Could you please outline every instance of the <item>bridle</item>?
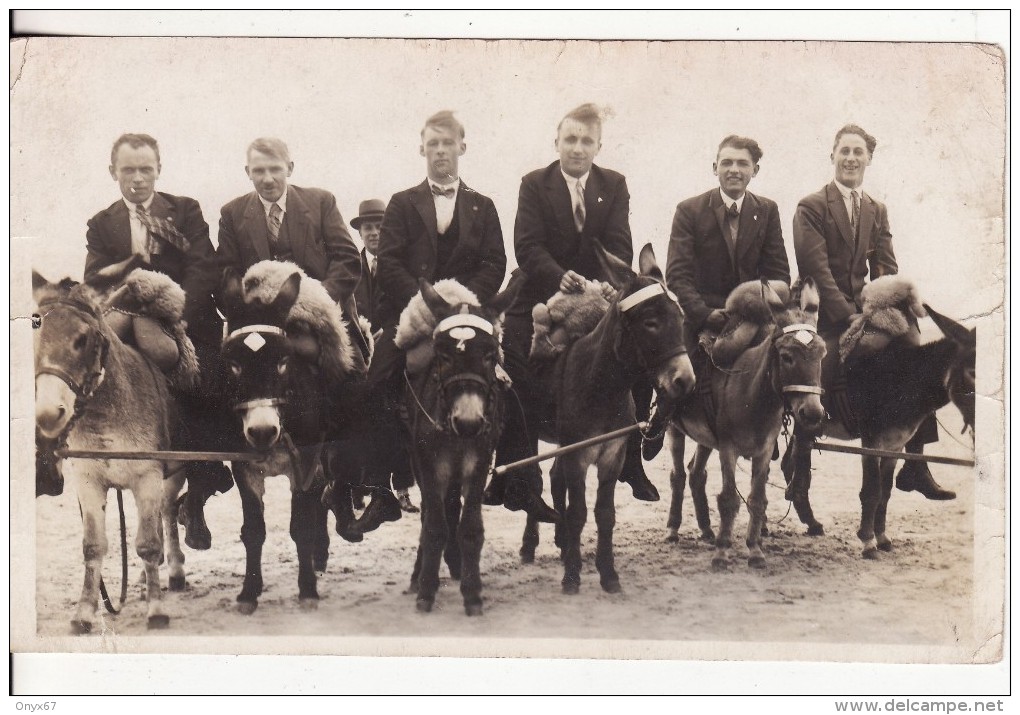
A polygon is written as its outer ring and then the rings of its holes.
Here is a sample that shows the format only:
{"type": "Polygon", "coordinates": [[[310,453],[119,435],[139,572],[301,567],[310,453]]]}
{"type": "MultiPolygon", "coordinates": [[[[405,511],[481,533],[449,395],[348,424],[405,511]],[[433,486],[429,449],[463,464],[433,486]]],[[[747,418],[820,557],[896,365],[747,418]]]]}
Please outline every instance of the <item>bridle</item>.
{"type": "MultiPolygon", "coordinates": [[[[809,345],[817,334],[817,330],[815,326],[805,323],[795,323],[777,329],[773,334],[772,343],[772,352],[778,359],[778,340],[787,335],[794,334],[794,338],[805,346],[809,345]]],[[[816,394],[820,396],[825,394],[824,389],[818,385],[793,384],[787,385],[780,384],[779,391],[784,400],[784,404],[788,402],[786,396],[793,393],[816,394]]],[[[790,409],[788,403],[786,409],[790,409]]]]}
{"type": "MultiPolygon", "coordinates": [[[[634,333],[628,318],[628,312],[647,301],[664,296],[675,305],[680,314],[680,324],[682,325],[684,315],[676,295],[667,289],[663,283],[658,281],[640,289],[620,300],[617,305],[622,317],[622,331],[628,335],[634,333]]],[[[687,350],[681,332],[675,344],[667,346],[662,354],[657,353],[654,361],[650,361],[641,346],[641,341],[630,340],[635,346],[636,362],[641,371],[650,375],[657,371],[660,366],[679,355],[685,354],[687,350]]]]}
{"type": "MultiPolygon", "coordinates": [[[[257,352],[263,348],[267,342],[264,336],[269,335],[286,336],[285,331],[280,327],[262,324],[252,324],[231,331],[223,342],[223,352],[235,342],[241,342],[250,352],[257,352]]],[[[242,412],[261,407],[270,407],[277,408],[287,404],[287,397],[274,397],[272,398],[259,398],[235,403],[231,408],[236,412],[242,412]]]]}
{"type": "MultiPolygon", "coordinates": [[[[476,372],[462,371],[444,377],[434,366],[430,371],[429,380],[437,382],[438,414],[448,418],[448,411],[453,402],[450,396],[456,386],[474,385],[480,387],[486,401],[486,411],[483,426],[478,434],[485,434],[495,422],[495,413],[498,407],[498,381],[494,370],[491,377],[487,379],[476,372]]],[[[451,339],[457,341],[454,349],[462,352],[467,349],[466,342],[478,338],[480,331],[498,346],[495,326],[489,321],[479,315],[468,313],[456,313],[441,320],[433,331],[433,340],[444,334],[451,339]]],[[[415,390],[405,369],[404,374],[406,386],[418,409],[438,432],[452,432],[448,419],[438,420],[429,414],[415,390]]]]}

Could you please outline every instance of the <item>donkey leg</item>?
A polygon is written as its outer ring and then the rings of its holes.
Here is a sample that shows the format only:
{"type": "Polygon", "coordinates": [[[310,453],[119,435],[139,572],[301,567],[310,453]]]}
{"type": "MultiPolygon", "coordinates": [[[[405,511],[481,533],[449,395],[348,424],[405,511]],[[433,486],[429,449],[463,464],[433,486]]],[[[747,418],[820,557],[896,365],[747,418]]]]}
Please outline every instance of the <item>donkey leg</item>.
{"type": "Polygon", "coordinates": [[[83,550],[85,571],[82,590],[74,617],[71,622],[73,630],[80,635],[92,632],[99,599],[99,584],[101,576],[102,563],[107,552],[108,544],[105,530],[106,488],[97,485],[95,479],[89,480],[83,474],[77,481],[78,498],[82,514],[83,532],[83,550]]]}
{"type": "Polygon", "coordinates": [[[439,571],[443,550],[449,537],[445,509],[445,495],[450,478],[450,466],[447,459],[438,457],[433,465],[434,472],[422,486],[422,527],[419,545],[421,564],[418,580],[417,611],[431,612],[439,584],[439,571]]]}
{"type": "Polygon", "coordinates": [[[572,595],[579,593],[581,565],[582,565],[580,546],[581,536],[587,516],[587,506],[585,500],[585,477],[587,465],[591,463],[590,450],[584,450],[556,458],[561,461],[562,476],[565,481],[567,493],[567,505],[563,520],[565,544],[563,551],[564,575],[562,581],[563,594],[572,595]]]}
{"type": "Polygon", "coordinates": [[[136,552],[143,562],[146,582],[147,616],[147,628],[152,629],[161,629],[169,626],[169,617],[163,609],[161,584],[159,574],[159,566],[163,553],[163,545],[160,504],[163,496],[163,476],[162,469],[158,467],[139,477],[133,492],[138,514],[138,528],[136,536],[136,552]]]}
{"type": "MultiPolygon", "coordinates": [[[[535,552],[540,542],[539,523],[536,518],[529,514],[527,518],[522,540],[522,544],[519,553],[522,564],[530,564],[534,562],[535,558],[535,552]]],[[[559,507],[554,507],[562,514],[559,507]]]]}
{"type": "Polygon", "coordinates": [[[185,470],[182,468],[172,469],[163,481],[162,486],[162,517],[164,532],[164,550],[168,564],[169,576],[169,590],[174,591],[183,591],[186,587],[186,579],[184,567],[185,556],[181,548],[179,530],[177,519],[179,506],[178,497],[185,483],[185,470]]]}
{"type": "Polygon", "coordinates": [[[452,580],[460,580],[462,573],[462,554],[460,541],[452,536],[457,535],[461,517],[461,490],[459,484],[451,484],[444,500],[444,508],[447,527],[447,533],[451,536],[447,540],[443,554],[444,560],[447,565],[452,580]]]}
{"type": "Polygon", "coordinates": [[[669,441],[672,466],[670,477],[671,499],[668,515],[667,526],[669,531],[666,541],[670,543],[679,543],[679,529],[682,523],[682,506],[686,487],[687,475],[683,463],[685,448],[685,435],[675,427],[669,426],[669,441]]]}
{"type": "Polygon", "coordinates": [[[327,570],[329,555],[330,539],[328,525],[328,517],[329,509],[322,503],[322,489],[317,489],[313,491],[320,501],[314,507],[314,526],[313,565],[315,573],[322,574],[327,570]]]}
{"type": "Polygon", "coordinates": [[[720,531],[716,541],[716,552],[712,561],[712,567],[717,570],[722,570],[728,567],[728,551],[732,544],[732,532],[734,520],[739,508],[740,502],[735,483],[735,469],[737,454],[730,449],[720,449],[720,459],[723,482],[722,490],[717,498],[717,502],[720,515],[720,531]]]}
{"type": "MultiPolygon", "coordinates": [[[[566,481],[563,476],[562,468],[559,464],[559,460],[554,460],[552,467],[550,469],[550,489],[555,510],[561,514],[565,513],[567,500],[567,490],[566,481]]],[[[562,518],[554,526],[554,544],[561,549],[561,556],[566,544],[565,537],[565,529],[562,518]]]]}
{"type": "Polygon", "coordinates": [[[894,472],[897,460],[882,458],[879,467],[881,482],[881,495],[876,512],[874,524],[877,548],[882,551],[891,552],[893,548],[891,539],[887,536],[886,529],[887,509],[894,482],[894,472]]]}
{"type": "Polygon", "coordinates": [[[617,476],[623,464],[623,449],[615,450],[612,446],[604,451],[598,466],[598,484],[594,512],[597,530],[596,566],[600,575],[600,584],[607,593],[618,593],[622,590],[618,574],[615,569],[613,546],[613,534],[615,526],[615,508],[614,499],[617,476]]]}
{"type": "Polygon", "coordinates": [[[862,456],[862,463],[863,470],[860,498],[862,509],[860,527],[857,534],[863,545],[862,556],[867,559],[875,559],[878,555],[878,548],[875,536],[875,518],[881,496],[881,477],[879,467],[879,458],[870,456],[862,456]]]}
{"type": "Polygon", "coordinates": [[[788,486],[786,492],[787,500],[792,501],[799,520],[808,527],[807,533],[811,536],[824,536],[824,527],[814,516],[809,498],[811,479],[811,439],[797,432],[795,427],[793,438],[781,463],[788,486]]]}
{"type": "Polygon", "coordinates": [[[766,521],[767,497],[766,490],[769,468],[770,454],[756,455],[752,460],[752,486],[747,502],[749,517],[745,542],[749,552],[748,563],[749,567],[762,569],[766,567],[766,562],[762,548],[762,536],[766,521]]]}
{"type": "Polygon", "coordinates": [[[693,460],[688,467],[693,504],[695,509],[696,519],[701,532],[701,540],[711,543],[715,541],[716,536],[712,528],[706,489],[708,476],[707,471],[707,462],[712,452],[712,448],[698,445],[693,460]]]}
{"type": "Polygon", "coordinates": [[[236,598],[239,612],[249,615],[256,610],[263,587],[261,564],[262,551],[266,536],[266,530],[264,516],[264,476],[246,463],[234,462],[233,469],[242,503],[243,519],[241,531],[241,540],[245,547],[246,555],[245,575],[241,592],[236,598]]]}
{"type": "Polygon", "coordinates": [[[314,566],[314,553],[318,528],[316,509],[321,506],[321,496],[316,490],[292,492],[291,515],[289,533],[296,546],[298,565],[299,600],[301,608],[308,610],[316,608],[318,604],[317,579],[314,566]]]}
{"type": "Polygon", "coordinates": [[[484,467],[489,461],[478,460],[483,466],[480,470],[477,465],[464,471],[468,476],[464,483],[464,506],[457,532],[462,560],[462,578],[460,588],[463,597],[466,616],[481,616],[483,600],[481,596],[480,558],[484,540],[484,529],[482,517],[482,496],[486,474],[484,467]]]}

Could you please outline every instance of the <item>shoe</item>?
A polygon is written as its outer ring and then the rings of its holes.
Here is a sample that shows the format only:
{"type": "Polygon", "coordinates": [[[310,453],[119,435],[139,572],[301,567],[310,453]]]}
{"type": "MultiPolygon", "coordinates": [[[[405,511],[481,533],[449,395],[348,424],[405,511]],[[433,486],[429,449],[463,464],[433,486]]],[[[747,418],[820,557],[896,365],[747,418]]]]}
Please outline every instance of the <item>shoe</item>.
{"type": "Polygon", "coordinates": [[[504,507],[511,511],[524,511],[539,522],[550,523],[557,523],[560,518],[559,512],[546,504],[540,495],[532,493],[525,481],[517,479],[507,480],[503,503],[504,507]]]}
{"type": "Polygon", "coordinates": [[[356,487],[352,489],[353,501],[353,508],[360,511],[365,509],[366,505],[365,499],[366,491],[362,488],[356,487]]]}
{"type": "Polygon", "coordinates": [[[387,489],[381,489],[375,491],[369,504],[361,516],[351,527],[362,534],[375,530],[384,522],[395,521],[401,519],[401,511],[400,504],[395,495],[387,489]]]}
{"type": "Polygon", "coordinates": [[[646,461],[650,461],[658,455],[664,444],[665,431],[655,437],[642,439],[641,450],[642,458],[646,461]]]}
{"type": "Polygon", "coordinates": [[[340,537],[349,542],[355,543],[363,541],[363,536],[354,526],[356,520],[350,495],[351,486],[342,484],[339,490],[334,490],[334,486],[331,482],[324,489],[322,496],[322,504],[333,511],[336,518],[335,531],[340,537]]]}
{"type": "Polygon", "coordinates": [[[629,439],[627,443],[625,461],[618,481],[630,483],[635,499],[653,502],[660,500],[660,496],[655,486],[650,481],[645,473],[641,457],[641,445],[637,444],[636,440],[629,439]]]}
{"type": "Polygon", "coordinates": [[[407,489],[397,491],[397,497],[401,510],[408,513],[419,513],[419,508],[412,503],[407,489]]]}
{"type": "Polygon", "coordinates": [[[917,491],[929,500],[952,500],[956,498],[956,493],[942,488],[933,478],[926,463],[915,461],[907,461],[900,470],[896,478],[895,484],[897,488],[903,491],[917,491]]]}
{"type": "Polygon", "coordinates": [[[502,474],[496,475],[494,474],[483,492],[482,504],[492,506],[504,504],[504,496],[506,484],[506,477],[502,474]]]}
{"type": "Polygon", "coordinates": [[[178,522],[185,526],[185,544],[193,550],[209,550],[211,546],[211,533],[208,528],[204,515],[204,498],[196,492],[188,491],[179,499],[178,522]]]}

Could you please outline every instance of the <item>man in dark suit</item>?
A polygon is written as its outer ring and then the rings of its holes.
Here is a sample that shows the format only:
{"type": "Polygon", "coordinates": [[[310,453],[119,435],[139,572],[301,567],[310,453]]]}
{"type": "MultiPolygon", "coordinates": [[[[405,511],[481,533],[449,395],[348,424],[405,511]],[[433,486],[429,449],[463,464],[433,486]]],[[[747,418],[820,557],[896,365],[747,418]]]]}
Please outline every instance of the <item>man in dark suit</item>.
{"type": "MultiPolygon", "coordinates": [[[[849,124],[837,131],[830,159],[834,167],[834,180],[820,190],[802,199],[798,205],[793,224],[795,252],[801,276],[813,276],[820,292],[819,332],[826,338],[829,348],[823,368],[823,377],[838,374],[838,351],[835,343],[861,308],[861,294],[866,280],[897,273],[898,267],[894,253],[886,206],[863,191],[862,184],[866,168],[870,165],[877,143],[874,137],[857,125],[849,124]]],[[[897,487],[905,491],[918,491],[929,499],[946,500],[955,498],[955,493],[941,488],[934,480],[925,462],[907,460],[895,479],[897,487]]],[[[924,444],[938,441],[937,424],[933,414],[906,445],[907,452],[922,453],[924,444]]],[[[919,333],[907,337],[919,343],[919,333]]]]}
{"type": "MultiPolygon", "coordinates": [[[[459,177],[459,159],[466,151],[464,128],[450,111],[440,111],[427,119],[421,133],[420,155],[426,159],[427,179],[416,186],[393,195],[385,210],[379,240],[378,281],[383,288],[376,325],[382,329],[369,370],[368,383],[373,392],[372,404],[380,409],[383,419],[375,439],[379,456],[399,456],[388,465],[381,465],[387,474],[403,469],[403,441],[395,412],[401,389],[400,375],[404,357],[393,341],[401,311],[419,290],[419,277],[433,283],[442,279],[454,279],[472,291],[483,304],[497,293],[505,275],[506,259],[501,227],[493,201],[468,187],[459,177]]],[[[367,484],[372,490],[372,499],[357,525],[364,533],[377,528],[382,522],[400,519],[400,505],[386,483],[367,484]]]]}
{"type": "MultiPolygon", "coordinates": [[[[514,278],[523,284],[505,319],[503,344],[507,369],[524,409],[523,415],[511,403],[497,455],[497,464],[507,464],[536,454],[539,405],[546,400],[527,365],[532,335],[532,307],[551,298],[557,291],[580,292],[586,279],[604,278],[593,247],[596,240],[610,253],[630,265],[634,255],[629,223],[629,193],[624,175],[593,165],[601,146],[602,117],[600,108],[589,103],[573,109],[559,122],[555,146],[560,158],[547,167],[529,173],[522,179],[515,225],[514,247],[520,271],[514,278]]],[[[505,481],[496,476],[486,491],[485,504],[503,503],[509,510],[524,510],[544,521],[554,521],[559,515],[542,501],[542,472],[537,465],[509,473],[505,481]]],[[[621,481],[631,481],[637,497],[652,500],[659,498],[640,465],[640,437],[628,444],[628,455],[621,481]]]]}
{"type": "Polygon", "coordinates": [[[685,312],[685,336],[691,356],[699,355],[698,336],[706,328],[719,333],[727,321],[723,310],[728,295],[741,282],[760,279],[790,281],[790,273],[777,205],[769,199],[752,194],[745,189],[757,174],[763,152],[755,140],[730,134],[719,145],[712,172],[718,177],[719,187],[681,202],[675,212],[668,251],[666,275],[667,284],[676,294],[685,312]]]}
{"type": "MultiPolygon", "coordinates": [[[[150,269],[163,273],[180,285],[185,293],[184,321],[196,351],[201,369],[201,389],[195,394],[176,394],[183,418],[182,433],[175,436],[175,448],[208,451],[223,449],[229,440],[229,414],[224,411],[219,370],[219,352],[223,325],[215,309],[213,294],[218,281],[214,250],[209,238],[209,229],[196,200],[154,191],[161,168],[159,149],[156,140],[146,134],[125,134],[115,141],[111,154],[110,175],[118,184],[123,197],[88,221],[85,275],[87,279],[104,268],[138,254],[150,269]]],[[[195,549],[210,549],[211,537],[202,512],[208,496],[232,487],[230,472],[221,462],[190,462],[186,465],[189,487],[182,506],[185,512],[186,544],[195,549]]]]}

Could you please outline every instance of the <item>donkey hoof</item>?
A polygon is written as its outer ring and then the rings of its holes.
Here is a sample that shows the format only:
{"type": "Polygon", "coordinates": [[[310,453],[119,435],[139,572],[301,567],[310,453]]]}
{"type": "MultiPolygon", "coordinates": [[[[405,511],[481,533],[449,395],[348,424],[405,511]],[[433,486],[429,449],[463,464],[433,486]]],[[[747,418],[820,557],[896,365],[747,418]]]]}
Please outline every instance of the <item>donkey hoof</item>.
{"type": "Polygon", "coordinates": [[[170,619],[168,615],[164,614],[155,614],[147,617],[147,628],[150,630],[157,630],[169,628],[170,619]]]}
{"type": "Polygon", "coordinates": [[[416,608],[418,612],[424,613],[428,613],[432,611],[434,601],[431,599],[423,598],[419,597],[416,601],[416,608]]]}
{"type": "Polygon", "coordinates": [[[671,530],[667,536],[665,540],[666,543],[679,543],[679,535],[677,530],[671,530]]]}
{"type": "Polygon", "coordinates": [[[522,548],[519,553],[520,555],[520,559],[522,564],[530,564],[534,563],[535,559],[535,554],[534,550],[522,548]]]}
{"type": "Polygon", "coordinates": [[[85,635],[91,633],[93,625],[91,621],[80,619],[73,619],[71,622],[72,631],[77,635],[85,635]]]}
{"type": "Polygon", "coordinates": [[[614,578],[613,579],[609,579],[600,582],[603,590],[608,593],[613,594],[622,593],[622,587],[618,578],[614,578]]]}
{"type": "Polygon", "coordinates": [[[237,611],[243,615],[252,615],[256,610],[258,605],[257,601],[237,601],[237,611]]]}
{"type": "Polygon", "coordinates": [[[699,539],[704,542],[714,544],[716,541],[716,536],[714,532],[710,529],[707,530],[703,530],[699,539]]]}
{"type": "Polygon", "coordinates": [[[711,567],[713,571],[718,572],[724,572],[728,570],[728,560],[724,557],[717,556],[712,559],[711,567]]]}
{"type": "Polygon", "coordinates": [[[824,536],[824,528],[822,524],[818,522],[814,522],[808,526],[807,534],[810,536],[824,536]]]}
{"type": "Polygon", "coordinates": [[[882,551],[887,552],[891,552],[893,549],[893,545],[891,540],[887,537],[883,535],[877,538],[877,548],[882,551]]]}
{"type": "Polygon", "coordinates": [[[577,595],[579,592],[579,582],[575,581],[568,581],[564,580],[562,584],[562,593],[566,595],[577,595]]]}
{"type": "Polygon", "coordinates": [[[472,603],[468,604],[465,604],[465,611],[466,615],[470,617],[475,616],[481,616],[483,612],[482,605],[481,603],[472,603]]]}
{"type": "Polygon", "coordinates": [[[748,566],[755,569],[766,569],[766,561],[764,557],[760,555],[756,555],[748,557],[748,566]]]}
{"type": "Polygon", "coordinates": [[[184,591],[186,588],[186,578],[183,576],[169,576],[169,590],[176,592],[184,591]]]}
{"type": "Polygon", "coordinates": [[[877,547],[873,546],[869,546],[862,551],[862,558],[869,560],[877,560],[879,556],[877,547]]]}
{"type": "Polygon", "coordinates": [[[301,597],[299,600],[299,606],[301,611],[312,611],[317,610],[319,602],[318,597],[301,597]]]}

